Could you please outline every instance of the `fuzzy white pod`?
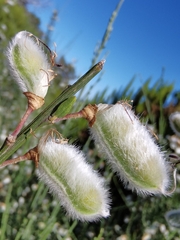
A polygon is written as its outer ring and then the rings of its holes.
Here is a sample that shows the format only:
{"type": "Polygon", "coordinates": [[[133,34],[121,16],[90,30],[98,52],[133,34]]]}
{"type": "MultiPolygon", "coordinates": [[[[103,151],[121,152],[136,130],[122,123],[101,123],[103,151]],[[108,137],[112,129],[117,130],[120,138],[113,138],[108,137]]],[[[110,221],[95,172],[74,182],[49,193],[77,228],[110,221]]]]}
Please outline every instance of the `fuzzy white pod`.
{"type": "Polygon", "coordinates": [[[48,187],[51,193],[57,197],[60,201],[60,203],[65,209],[68,215],[74,219],[78,219],[82,221],[96,221],[103,217],[109,216],[109,194],[104,184],[104,180],[86,163],[84,156],[75,146],[70,145],[66,143],[58,143],[51,139],[44,141],[44,137],[40,141],[38,146],[39,158],[38,175],[41,181],[43,181],[48,187]]]}
{"type": "Polygon", "coordinates": [[[100,151],[109,162],[112,168],[119,176],[121,180],[133,190],[137,190],[137,193],[150,194],[156,194],[161,193],[166,195],[168,187],[170,186],[169,165],[165,160],[165,156],[160,150],[160,149],[155,143],[153,138],[144,125],[142,125],[127,103],[118,103],[114,105],[99,104],[94,123],[90,130],[93,137],[100,151]]]}
{"type": "Polygon", "coordinates": [[[171,114],[169,118],[170,122],[170,125],[172,129],[177,135],[178,136],[180,137],[180,112],[175,112],[171,114]]]}
{"type": "Polygon", "coordinates": [[[30,33],[26,31],[22,31],[17,33],[10,43],[7,50],[7,54],[10,66],[11,72],[15,80],[23,92],[30,92],[42,98],[44,98],[47,92],[49,83],[49,79],[51,79],[51,74],[49,71],[51,67],[46,54],[45,53],[40,42],[30,33]]]}

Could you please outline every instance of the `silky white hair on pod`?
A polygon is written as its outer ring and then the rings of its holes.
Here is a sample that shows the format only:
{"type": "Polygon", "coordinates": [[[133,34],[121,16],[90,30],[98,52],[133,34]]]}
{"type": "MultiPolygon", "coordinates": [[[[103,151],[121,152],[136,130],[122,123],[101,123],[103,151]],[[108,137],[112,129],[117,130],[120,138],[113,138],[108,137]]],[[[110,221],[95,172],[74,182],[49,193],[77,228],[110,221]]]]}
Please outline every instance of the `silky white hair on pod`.
{"type": "Polygon", "coordinates": [[[168,189],[171,185],[169,165],[165,158],[164,154],[157,145],[152,135],[142,123],[139,120],[135,115],[128,103],[119,102],[114,105],[101,104],[97,105],[98,109],[95,117],[95,121],[93,125],[90,129],[91,134],[99,151],[108,161],[114,172],[116,172],[127,187],[127,185],[131,189],[143,194],[161,194],[168,195],[168,189]]]}
{"type": "Polygon", "coordinates": [[[49,80],[50,80],[52,76],[52,72],[50,71],[51,67],[50,62],[46,53],[45,53],[42,45],[35,36],[30,33],[26,31],[21,31],[16,34],[10,43],[7,49],[7,54],[11,72],[15,80],[19,86],[22,92],[30,92],[40,97],[44,98],[47,92],[49,84],[49,80]]]}
{"type": "Polygon", "coordinates": [[[60,203],[64,208],[69,216],[74,219],[78,219],[82,221],[96,221],[103,217],[109,216],[109,194],[104,181],[92,168],[85,160],[83,153],[74,146],[67,143],[60,143],[63,141],[57,142],[50,138],[45,141],[43,136],[38,145],[39,159],[38,175],[40,180],[44,182],[48,187],[51,193],[58,198],[60,203]]]}

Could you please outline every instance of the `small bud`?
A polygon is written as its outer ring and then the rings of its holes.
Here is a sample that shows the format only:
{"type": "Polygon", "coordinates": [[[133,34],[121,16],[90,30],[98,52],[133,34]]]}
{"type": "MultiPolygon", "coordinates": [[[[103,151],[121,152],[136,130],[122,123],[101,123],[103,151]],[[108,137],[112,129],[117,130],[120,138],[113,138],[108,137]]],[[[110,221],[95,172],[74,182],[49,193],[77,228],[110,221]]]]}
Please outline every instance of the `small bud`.
{"type": "Polygon", "coordinates": [[[104,187],[104,181],[98,175],[85,161],[84,155],[74,146],[68,144],[66,140],[62,139],[52,139],[53,132],[51,129],[51,132],[41,138],[38,147],[39,158],[38,175],[40,179],[49,187],[51,193],[57,197],[60,201],[60,203],[66,210],[69,216],[75,219],[78,219],[82,221],[95,221],[102,217],[107,217],[109,214],[109,195],[107,191],[104,187]]]}
{"type": "Polygon", "coordinates": [[[151,135],[148,131],[146,127],[141,124],[139,120],[134,114],[130,106],[126,103],[118,103],[114,105],[99,104],[94,123],[90,129],[92,136],[100,151],[109,162],[113,170],[118,173],[121,180],[133,190],[135,190],[139,193],[150,194],[158,194],[156,193],[168,194],[168,189],[170,185],[169,166],[165,160],[165,156],[160,150],[160,149],[155,143],[151,135]]]}
{"type": "Polygon", "coordinates": [[[172,129],[177,135],[178,136],[180,136],[180,112],[175,112],[171,114],[169,118],[170,122],[170,125],[172,129]]]}
{"type": "Polygon", "coordinates": [[[47,92],[50,80],[52,80],[52,73],[50,70],[51,67],[46,54],[44,51],[42,44],[35,36],[30,33],[25,31],[20,31],[22,32],[17,33],[9,45],[7,52],[9,62],[11,69],[12,74],[15,80],[19,86],[23,93],[29,92],[40,97],[44,99],[47,92]]]}

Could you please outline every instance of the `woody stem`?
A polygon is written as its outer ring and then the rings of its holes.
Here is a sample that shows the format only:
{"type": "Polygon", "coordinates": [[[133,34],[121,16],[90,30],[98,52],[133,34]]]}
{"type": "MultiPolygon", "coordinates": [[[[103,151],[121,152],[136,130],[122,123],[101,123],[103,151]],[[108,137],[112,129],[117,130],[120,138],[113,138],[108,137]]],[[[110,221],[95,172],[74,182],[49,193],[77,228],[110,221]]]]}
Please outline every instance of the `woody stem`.
{"type": "Polygon", "coordinates": [[[17,136],[23,127],[28,118],[33,111],[33,110],[29,105],[26,111],[21,120],[14,131],[8,136],[6,141],[8,145],[10,145],[15,142],[15,141],[17,137],[17,136]]]}
{"type": "Polygon", "coordinates": [[[13,159],[10,159],[4,162],[0,165],[0,168],[2,168],[9,165],[14,164],[27,160],[32,160],[28,158],[27,154],[24,155],[13,159]]]}
{"type": "Polygon", "coordinates": [[[80,111],[75,113],[71,113],[66,115],[63,117],[54,119],[53,122],[53,123],[57,123],[57,122],[70,119],[75,118],[83,118],[84,116],[82,110],[80,111]]]}
{"type": "Polygon", "coordinates": [[[39,160],[38,147],[37,145],[36,147],[33,147],[35,148],[29,150],[28,152],[23,155],[16,158],[10,159],[4,162],[0,165],[0,168],[2,168],[9,165],[14,164],[27,160],[31,160],[35,162],[36,167],[38,167],[39,160]]]}

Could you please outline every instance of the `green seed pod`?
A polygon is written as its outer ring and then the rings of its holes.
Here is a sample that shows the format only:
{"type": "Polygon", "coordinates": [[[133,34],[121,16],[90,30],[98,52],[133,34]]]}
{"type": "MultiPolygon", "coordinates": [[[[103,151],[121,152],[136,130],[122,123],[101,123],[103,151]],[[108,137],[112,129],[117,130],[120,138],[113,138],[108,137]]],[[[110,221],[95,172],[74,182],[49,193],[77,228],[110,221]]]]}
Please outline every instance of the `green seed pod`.
{"type": "Polygon", "coordinates": [[[39,160],[38,175],[41,181],[43,181],[49,188],[51,193],[57,197],[60,201],[60,203],[65,209],[69,216],[75,219],[78,219],[82,221],[95,221],[102,217],[107,217],[109,214],[109,195],[107,191],[104,186],[104,182],[92,168],[86,162],[83,154],[74,146],[70,145],[65,141],[61,139],[56,140],[51,138],[49,134],[49,137],[45,136],[41,139],[38,146],[39,160]]]}
{"type": "Polygon", "coordinates": [[[168,194],[167,190],[170,185],[169,166],[165,159],[164,155],[156,144],[152,136],[144,125],[143,126],[137,117],[136,117],[128,104],[120,102],[114,105],[101,104],[97,105],[98,109],[95,115],[95,120],[91,128],[90,127],[91,134],[99,150],[108,161],[113,169],[124,183],[126,185],[133,190],[135,190],[139,193],[150,194],[156,194],[160,193],[164,194],[168,194]]]}

